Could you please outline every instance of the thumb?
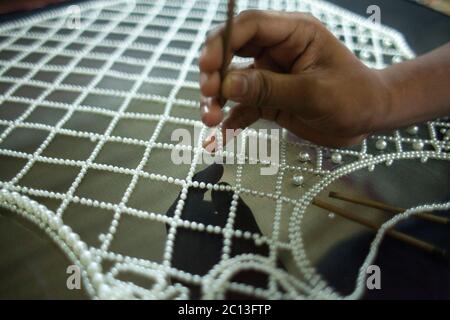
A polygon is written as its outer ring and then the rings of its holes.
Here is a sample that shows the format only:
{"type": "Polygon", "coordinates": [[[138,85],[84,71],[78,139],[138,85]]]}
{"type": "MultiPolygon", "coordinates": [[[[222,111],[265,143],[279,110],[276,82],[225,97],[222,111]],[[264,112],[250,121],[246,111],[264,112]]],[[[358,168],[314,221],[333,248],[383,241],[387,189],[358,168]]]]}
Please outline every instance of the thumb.
{"type": "Polygon", "coordinates": [[[282,74],[260,69],[248,69],[244,70],[232,71],[227,74],[224,80],[222,89],[224,97],[236,102],[255,107],[275,107],[279,109],[295,112],[297,107],[304,104],[303,102],[307,99],[308,89],[308,82],[304,76],[300,75],[282,74]]]}

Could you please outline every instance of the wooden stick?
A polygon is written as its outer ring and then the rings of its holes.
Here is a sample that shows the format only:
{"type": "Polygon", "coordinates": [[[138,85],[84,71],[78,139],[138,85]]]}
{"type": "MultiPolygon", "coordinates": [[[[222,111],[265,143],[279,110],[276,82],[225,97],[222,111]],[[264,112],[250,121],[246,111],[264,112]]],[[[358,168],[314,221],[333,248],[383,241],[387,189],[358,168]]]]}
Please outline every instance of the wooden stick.
{"type": "MultiPolygon", "coordinates": [[[[399,207],[392,206],[384,203],[368,199],[346,195],[337,192],[329,191],[329,197],[341,200],[374,208],[386,211],[392,214],[398,214],[406,211],[406,209],[399,207]]],[[[425,220],[437,223],[444,224],[450,224],[450,218],[442,217],[428,213],[417,213],[414,217],[425,220]]]]}
{"type": "MultiPolygon", "coordinates": [[[[433,245],[429,243],[413,237],[406,234],[392,229],[388,229],[386,233],[393,238],[394,238],[407,244],[422,250],[436,255],[442,257],[447,258],[447,252],[444,250],[433,245]]],[[[332,212],[347,219],[355,222],[376,231],[380,228],[380,225],[373,222],[362,217],[360,217],[339,207],[333,205],[319,199],[314,199],[312,203],[318,207],[332,212]]]]}
{"type": "MultiPolygon", "coordinates": [[[[227,15],[227,19],[223,36],[223,60],[222,65],[220,71],[221,83],[223,86],[223,81],[225,77],[228,68],[227,57],[230,47],[230,42],[232,30],[233,18],[234,14],[235,0],[229,0],[228,2],[227,15]]],[[[224,105],[226,101],[222,93],[222,87],[220,91],[219,102],[220,106],[224,105]]]]}

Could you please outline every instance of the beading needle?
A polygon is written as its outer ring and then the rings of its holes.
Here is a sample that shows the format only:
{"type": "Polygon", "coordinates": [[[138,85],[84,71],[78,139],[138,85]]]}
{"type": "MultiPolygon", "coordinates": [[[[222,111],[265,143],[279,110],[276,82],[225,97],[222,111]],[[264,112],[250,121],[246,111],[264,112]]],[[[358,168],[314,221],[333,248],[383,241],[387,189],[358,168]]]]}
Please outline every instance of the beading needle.
{"type": "MultiPolygon", "coordinates": [[[[227,14],[227,18],[225,28],[223,35],[223,58],[222,65],[220,71],[221,84],[223,85],[223,83],[228,67],[228,63],[227,59],[230,49],[230,43],[234,13],[235,1],[233,0],[229,0],[228,3],[227,14]]],[[[222,86],[221,86],[219,98],[219,103],[222,108],[226,102],[222,92],[222,86]]]]}

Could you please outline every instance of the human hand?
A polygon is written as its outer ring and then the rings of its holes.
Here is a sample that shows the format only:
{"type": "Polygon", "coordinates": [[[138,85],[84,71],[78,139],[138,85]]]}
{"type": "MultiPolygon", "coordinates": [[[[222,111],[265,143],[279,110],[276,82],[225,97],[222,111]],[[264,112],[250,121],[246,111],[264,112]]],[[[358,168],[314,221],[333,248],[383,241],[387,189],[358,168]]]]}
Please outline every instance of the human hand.
{"type": "Polygon", "coordinates": [[[318,144],[335,147],[356,144],[372,132],[380,129],[383,118],[388,112],[390,98],[387,86],[380,72],[367,67],[316,19],[308,14],[261,11],[245,11],[234,19],[233,30],[230,40],[230,52],[226,60],[231,61],[233,55],[254,58],[254,62],[250,67],[243,69],[230,69],[222,83],[219,73],[223,59],[223,26],[212,32],[206,42],[199,61],[200,73],[201,105],[202,121],[209,126],[218,125],[224,118],[218,98],[221,89],[224,97],[237,103],[222,124],[223,129],[244,129],[260,118],[274,121],[298,136],[318,144]]]}

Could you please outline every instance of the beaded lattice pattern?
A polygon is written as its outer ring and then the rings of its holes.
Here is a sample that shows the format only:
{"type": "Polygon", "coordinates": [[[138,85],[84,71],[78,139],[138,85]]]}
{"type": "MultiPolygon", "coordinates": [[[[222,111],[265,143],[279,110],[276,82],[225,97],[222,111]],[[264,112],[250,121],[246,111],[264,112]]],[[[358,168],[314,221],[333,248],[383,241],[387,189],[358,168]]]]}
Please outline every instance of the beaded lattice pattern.
{"type": "MultiPolygon", "coordinates": [[[[67,10],[59,9],[0,26],[0,161],[17,163],[16,171],[0,172],[0,204],[33,222],[46,232],[74,263],[81,267],[86,290],[92,298],[144,298],[171,299],[192,297],[187,286],[169,281],[174,277],[201,287],[202,298],[224,298],[228,289],[262,298],[335,298],[341,296],[326,284],[312,266],[306,254],[302,239],[302,218],[306,209],[317,194],[336,179],[360,169],[390,164],[400,159],[416,159],[425,163],[428,159],[449,160],[449,122],[441,120],[389,134],[371,137],[354,149],[333,150],[281,139],[279,168],[273,194],[244,186],[243,164],[234,165],[236,180],[231,186],[196,182],[191,179],[199,168],[197,162],[203,151],[201,143],[208,131],[198,119],[198,55],[208,30],[226,18],[226,1],[186,0],[156,1],[93,1],[80,4],[80,25],[76,28],[67,27],[67,10]],[[190,229],[201,233],[222,235],[223,245],[220,262],[205,275],[200,276],[173,267],[171,263],[174,243],[180,228],[190,229]],[[143,221],[154,221],[169,225],[161,262],[115,252],[111,248],[124,216],[132,216],[143,221]],[[183,219],[183,208],[189,188],[232,191],[233,195],[226,224],[224,228],[183,219]],[[271,237],[233,228],[237,201],[242,194],[256,195],[274,201],[275,211],[271,237]],[[64,221],[68,208],[74,203],[94,211],[113,212],[106,234],[100,234],[101,246],[91,246],[64,221]],[[180,195],[172,218],[156,210],[132,207],[131,200],[143,181],[163,188],[174,187],[180,195]],[[172,151],[175,147],[193,153],[193,161],[183,178],[146,170],[146,166],[160,150],[172,151]],[[84,180],[93,170],[112,177],[110,181],[127,178],[126,186],[116,201],[97,198],[79,192],[84,180]],[[294,173],[315,173],[320,179],[296,199],[282,193],[283,177],[294,173]],[[193,146],[178,146],[159,138],[165,128],[178,126],[201,130],[193,146]],[[98,158],[114,144],[117,150],[141,150],[138,161],[132,165],[102,163],[98,158]],[[266,257],[253,253],[231,256],[230,248],[237,237],[269,246],[270,254],[266,257]],[[259,288],[231,281],[234,273],[250,269],[269,275],[268,288],[259,288]],[[295,277],[285,270],[276,267],[278,247],[290,251],[301,278],[295,277]],[[70,157],[51,153],[52,145],[62,136],[73,139],[77,155],[70,157]],[[288,203],[294,206],[289,222],[289,242],[278,241],[282,207],[288,203]],[[134,272],[153,281],[152,288],[143,288],[129,281],[118,280],[120,272],[134,272]],[[53,191],[50,181],[56,177],[61,168],[73,172],[66,190],[53,191]],[[43,136],[35,147],[16,150],[9,140],[21,136],[43,136]],[[147,135],[127,135],[121,128],[141,122],[152,131],[147,135]],[[43,165],[49,169],[37,182],[27,183],[27,175],[43,165]],[[83,127],[80,117],[95,119],[101,130],[89,130],[83,127]],[[37,121],[35,115],[44,111],[53,116],[47,122],[37,121]],[[44,205],[45,200],[59,200],[54,209],[44,205]],[[80,155],[84,143],[92,146],[84,157],[80,155]],[[105,259],[114,265],[108,270],[102,267],[105,259]],[[300,154],[299,160],[291,160],[287,154],[300,154]],[[148,108],[136,108],[136,101],[143,102],[148,108]],[[305,146],[314,154],[305,153],[305,146]],[[312,160],[312,166],[304,165],[312,160]]],[[[321,1],[287,1],[241,0],[236,2],[238,11],[252,8],[310,12],[324,22],[330,30],[370,67],[381,68],[414,56],[398,33],[321,1]]],[[[385,231],[399,221],[419,211],[449,209],[449,203],[427,205],[409,210],[383,224],[372,244],[364,266],[372,262],[385,231]]],[[[354,292],[348,297],[357,299],[363,293],[365,272],[363,265],[354,292]]],[[[243,145],[247,137],[257,135],[256,131],[248,129],[241,134],[243,145]]],[[[302,177],[295,177],[293,183],[302,184],[302,177]]],[[[238,158],[245,158],[244,154],[233,154],[238,158]]],[[[166,166],[172,165],[167,157],[166,166]]]]}

